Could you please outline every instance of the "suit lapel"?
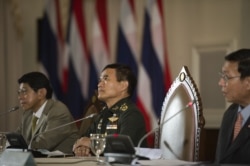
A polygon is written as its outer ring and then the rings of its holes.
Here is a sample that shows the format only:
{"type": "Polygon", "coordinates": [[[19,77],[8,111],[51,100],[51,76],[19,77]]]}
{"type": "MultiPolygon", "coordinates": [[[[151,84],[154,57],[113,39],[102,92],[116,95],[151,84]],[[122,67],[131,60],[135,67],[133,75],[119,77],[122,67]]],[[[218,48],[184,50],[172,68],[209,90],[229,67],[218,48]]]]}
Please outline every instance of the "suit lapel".
{"type": "Polygon", "coordinates": [[[227,114],[225,114],[223,119],[224,119],[223,129],[221,129],[222,131],[220,132],[221,136],[220,146],[222,154],[221,152],[220,156],[221,154],[220,160],[222,160],[228,156],[229,155],[228,150],[230,148],[231,144],[232,136],[234,128],[234,123],[233,123],[236,119],[236,108],[232,108],[228,110],[227,114]]]}
{"type": "Polygon", "coordinates": [[[51,100],[48,100],[44,109],[40,118],[39,119],[39,120],[34,133],[33,136],[37,135],[38,133],[38,132],[43,125],[44,127],[44,123],[48,122],[47,121],[47,116],[49,109],[53,103],[54,102],[50,99],[51,100]]]}
{"type": "MultiPolygon", "coordinates": [[[[250,139],[250,119],[249,117],[246,123],[242,128],[239,134],[236,138],[232,143],[230,142],[229,143],[229,147],[227,152],[224,156],[225,159],[228,155],[229,155],[235,152],[239,147],[244,146],[245,142],[250,139]]],[[[231,141],[232,137],[229,137],[231,141]]],[[[233,128],[232,131],[233,133],[233,128]]]]}
{"type": "Polygon", "coordinates": [[[23,132],[22,134],[26,136],[23,137],[28,139],[25,141],[29,142],[31,140],[32,136],[32,131],[31,133],[32,128],[32,124],[31,121],[33,112],[31,111],[26,111],[24,116],[26,117],[22,118],[26,120],[23,122],[25,124],[22,126],[27,126],[27,127],[23,132]]]}
{"type": "Polygon", "coordinates": [[[46,123],[47,119],[47,115],[42,114],[41,117],[40,117],[37,125],[34,133],[33,136],[36,135],[41,127],[45,125],[43,124],[46,123]]]}
{"type": "MultiPolygon", "coordinates": [[[[226,127],[227,125],[227,129],[226,129],[228,132],[222,134],[225,134],[225,136],[223,136],[224,139],[222,143],[223,144],[223,148],[224,150],[222,151],[227,151],[226,149],[230,148],[232,141],[232,137],[234,129],[234,123],[231,122],[235,122],[236,118],[237,118],[236,115],[237,114],[228,114],[227,118],[226,116],[227,121],[225,125],[226,127]]],[[[226,155],[225,153],[224,156],[226,155]]]]}

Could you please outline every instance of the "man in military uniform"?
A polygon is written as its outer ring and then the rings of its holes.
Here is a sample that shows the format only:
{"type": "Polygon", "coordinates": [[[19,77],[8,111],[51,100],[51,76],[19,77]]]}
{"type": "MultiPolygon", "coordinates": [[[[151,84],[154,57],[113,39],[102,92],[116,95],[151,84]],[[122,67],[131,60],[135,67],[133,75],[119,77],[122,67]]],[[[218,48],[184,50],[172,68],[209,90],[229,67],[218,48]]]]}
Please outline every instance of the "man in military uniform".
{"type": "MultiPolygon", "coordinates": [[[[98,85],[98,99],[105,102],[105,106],[88,130],[86,135],[76,141],[75,145],[73,146],[73,150],[76,156],[86,156],[90,155],[90,141],[89,137],[91,133],[116,134],[121,134],[130,136],[131,140],[133,141],[134,145],[137,145],[140,139],[144,136],[146,132],[144,119],[141,113],[136,106],[130,99],[130,98],[134,91],[137,82],[136,78],[129,67],[125,65],[117,64],[110,64],[105,67],[102,72],[100,78],[98,85]]],[[[144,146],[146,146],[144,142],[144,146]]]]}

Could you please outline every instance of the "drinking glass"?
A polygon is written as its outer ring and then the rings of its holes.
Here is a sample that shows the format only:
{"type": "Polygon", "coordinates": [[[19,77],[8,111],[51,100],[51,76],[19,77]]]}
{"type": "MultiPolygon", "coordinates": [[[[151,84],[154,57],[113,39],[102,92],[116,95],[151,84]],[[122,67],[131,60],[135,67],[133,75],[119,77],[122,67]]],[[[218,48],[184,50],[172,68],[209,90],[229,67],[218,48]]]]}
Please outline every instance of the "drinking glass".
{"type": "Polygon", "coordinates": [[[6,135],[2,133],[0,133],[0,155],[3,153],[6,147],[6,135]]]}
{"type": "Polygon", "coordinates": [[[104,134],[90,134],[91,145],[91,149],[92,151],[96,156],[96,158],[98,162],[104,162],[98,158],[101,158],[99,157],[101,153],[103,153],[104,150],[106,145],[106,135],[104,134]]]}

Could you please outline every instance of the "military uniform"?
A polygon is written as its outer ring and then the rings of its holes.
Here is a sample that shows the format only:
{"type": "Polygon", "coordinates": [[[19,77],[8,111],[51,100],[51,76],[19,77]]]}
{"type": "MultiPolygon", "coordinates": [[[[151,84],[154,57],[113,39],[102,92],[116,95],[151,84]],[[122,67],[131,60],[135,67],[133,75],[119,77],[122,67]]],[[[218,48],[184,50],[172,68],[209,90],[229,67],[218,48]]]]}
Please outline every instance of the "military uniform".
{"type": "MultiPolygon", "coordinates": [[[[146,133],[145,123],[144,120],[143,116],[134,103],[128,98],[124,98],[116,103],[111,108],[107,108],[107,106],[105,106],[98,116],[96,118],[93,124],[92,124],[87,132],[86,136],[88,136],[89,138],[90,133],[95,133],[116,134],[121,134],[130,136],[130,137],[136,147],[139,141],[146,133]]],[[[146,146],[145,140],[142,146],[146,147],[144,146],[146,146]]]]}

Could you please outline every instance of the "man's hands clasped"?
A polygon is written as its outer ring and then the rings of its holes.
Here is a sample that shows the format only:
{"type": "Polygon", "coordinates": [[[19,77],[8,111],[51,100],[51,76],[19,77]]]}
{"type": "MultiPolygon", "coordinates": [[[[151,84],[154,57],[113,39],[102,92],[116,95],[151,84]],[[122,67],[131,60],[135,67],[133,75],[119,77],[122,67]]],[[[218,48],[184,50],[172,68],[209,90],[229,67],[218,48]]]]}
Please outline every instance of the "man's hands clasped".
{"type": "Polygon", "coordinates": [[[73,147],[73,151],[76,157],[77,156],[91,156],[91,152],[90,154],[91,150],[90,147],[91,141],[90,143],[90,138],[86,137],[81,137],[83,138],[78,139],[75,143],[73,147]]]}

